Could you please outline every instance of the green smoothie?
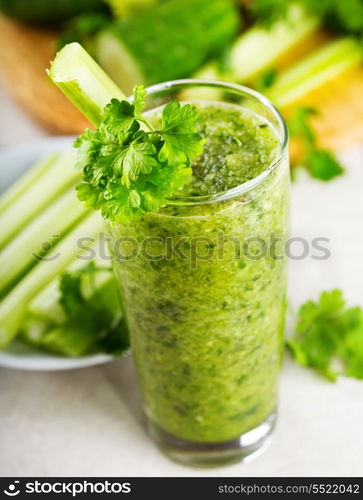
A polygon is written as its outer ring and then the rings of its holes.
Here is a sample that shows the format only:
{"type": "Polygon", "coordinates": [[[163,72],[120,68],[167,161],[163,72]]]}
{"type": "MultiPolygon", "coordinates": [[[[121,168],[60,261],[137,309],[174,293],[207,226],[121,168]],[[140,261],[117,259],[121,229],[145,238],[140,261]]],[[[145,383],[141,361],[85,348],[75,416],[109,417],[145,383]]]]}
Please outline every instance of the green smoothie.
{"type": "Polygon", "coordinates": [[[157,213],[147,213],[134,219],[110,226],[116,255],[115,266],[130,330],[132,347],[148,417],[162,429],[176,438],[202,443],[218,443],[232,440],[263,423],[275,411],[285,305],[286,276],[284,259],[276,249],[276,240],[282,245],[286,238],[288,213],[289,173],[286,158],[273,168],[267,169],[278,155],[280,146],[277,135],[268,122],[251,111],[232,104],[204,103],[195,104],[200,112],[199,132],[205,139],[204,152],[192,165],[193,173],[190,181],[170,204],[157,213]],[[242,185],[237,193],[220,194],[242,185]],[[204,195],[218,196],[202,203],[204,195]],[[242,186],[249,181],[248,189],[242,186]]]}

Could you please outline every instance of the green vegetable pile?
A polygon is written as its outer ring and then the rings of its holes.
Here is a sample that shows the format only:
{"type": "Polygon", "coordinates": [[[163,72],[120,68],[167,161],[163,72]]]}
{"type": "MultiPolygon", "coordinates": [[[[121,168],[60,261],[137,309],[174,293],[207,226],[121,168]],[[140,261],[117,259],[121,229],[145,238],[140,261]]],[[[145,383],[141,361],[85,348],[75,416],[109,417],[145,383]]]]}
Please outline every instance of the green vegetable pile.
{"type": "Polygon", "coordinates": [[[4,231],[0,239],[0,262],[3,270],[0,288],[0,346],[5,347],[15,338],[19,337],[34,346],[65,356],[78,356],[98,352],[120,354],[128,348],[128,333],[109,261],[101,258],[99,251],[104,223],[98,213],[91,213],[78,200],[75,191],[75,184],[81,180],[81,173],[74,168],[75,156],[73,152],[48,156],[31,168],[10,187],[0,198],[0,219],[4,224],[4,231]],[[86,238],[84,245],[78,244],[86,238]]]}
{"type": "Polygon", "coordinates": [[[116,221],[126,217],[133,217],[148,211],[158,211],[190,177],[190,162],[202,152],[204,140],[196,132],[196,124],[199,116],[194,106],[173,101],[164,106],[160,120],[160,127],[155,130],[143,113],[147,94],[142,85],[135,88],[132,103],[122,98],[123,94],[78,44],[71,44],[60,52],[53,63],[49,74],[60,87],[98,126],[97,130],[87,130],[74,142],[78,150],[77,162],[78,170],[74,169],[75,159],[73,155],[60,156],[54,155],[35,166],[0,198],[0,218],[4,223],[4,236],[0,243],[0,259],[5,271],[0,290],[2,297],[0,308],[0,346],[5,347],[19,334],[28,342],[41,348],[67,356],[76,356],[101,351],[116,354],[123,352],[128,346],[128,333],[110,268],[104,269],[104,263],[95,250],[103,228],[103,221],[97,212],[90,212],[89,207],[101,210],[104,218],[116,221]],[[96,260],[84,267],[80,266],[91,249],[96,260]],[[86,236],[92,245],[80,252],[78,242],[86,236]],[[74,188],[77,183],[78,197],[85,202],[86,208],[78,202],[74,188]],[[29,202],[30,210],[23,210],[29,202]],[[82,170],[83,182],[79,182],[82,170]],[[116,94],[120,99],[112,98],[116,94]]]}
{"type": "MultiPolygon", "coordinates": [[[[111,10],[100,0],[38,2],[30,8],[26,0],[0,0],[0,11],[23,21],[47,24],[69,21],[61,42],[82,41],[117,83],[110,80],[78,44],[68,44],[56,58],[49,72],[51,78],[98,129],[85,131],[76,141],[78,170],[73,170],[74,156],[53,154],[34,167],[0,198],[0,262],[3,274],[0,289],[0,347],[6,347],[17,335],[36,346],[65,356],[77,356],[100,351],[118,354],[128,348],[128,333],[110,268],[96,258],[84,267],[79,264],[75,242],[86,234],[93,237],[95,246],[104,225],[101,217],[89,208],[100,209],[104,218],[114,221],[158,210],[186,183],[191,173],[190,162],[202,152],[203,141],[196,131],[198,114],[193,106],[170,102],[162,111],[159,128],[155,129],[144,114],[146,94],[141,85],[135,87],[132,100],[125,97],[136,84],[149,84],[191,75],[244,83],[260,89],[281,108],[293,105],[309,92],[362,63],[363,0],[254,0],[250,8],[242,10],[242,17],[254,22],[241,23],[248,27],[237,34],[241,16],[233,0],[108,0],[111,10]],[[275,69],[276,63],[287,52],[317,32],[322,26],[330,30],[335,38],[280,72],[275,69]],[[85,206],[79,203],[75,195],[76,184],[79,197],[85,206]]],[[[297,363],[316,370],[330,380],[342,375],[363,379],[363,311],[360,307],[348,308],[339,289],[322,293],[318,302],[309,301],[301,307],[295,333],[286,343],[297,363]]],[[[290,133],[304,144],[301,163],[314,178],[327,181],[342,174],[343,170],[333,153],[319,147],[310,120],[318,111],[308,107],[297,107],[289,122],[290,133]]]]}
{"type": "MultiPolygon", "coordinates": [[[[261,90],[283,111],[287,107],[295,107],[297,119],[309,117],[305,110],[297,110],[299,100],[309,93],[363,62],[362,36],[363,32],[363,0],[255,0],[240,4],[235,0],[83,0],[79,2],[60,0],[53,2],[39,0],[30,8],[27,0],[0,0],[0,11],[23,21],[46,23],[67,21],[63,26],[57,48],[72,42],[81,42],[127,96],[137,84],[149,85],[169,80],[190,77],[224,80],[246,84],[261,90]],[[331,38],[280,72],[274,68],[288,51],[302,44],[322,28],[331,32],[331,38]]],[[[316,140],[307,142],[303,136],[304,152],[297,165],[305,167],[314,178],[327,182],[343,172],[338,160],[331,151],[321,150],[316,140]]]]}

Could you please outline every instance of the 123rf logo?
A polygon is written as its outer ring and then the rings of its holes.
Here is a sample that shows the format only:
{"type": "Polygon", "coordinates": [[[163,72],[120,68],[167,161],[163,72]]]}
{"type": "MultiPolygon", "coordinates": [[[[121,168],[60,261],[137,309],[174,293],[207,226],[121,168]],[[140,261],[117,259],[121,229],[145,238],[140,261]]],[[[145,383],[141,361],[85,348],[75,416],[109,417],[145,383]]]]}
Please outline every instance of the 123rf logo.
{"type": "MultiPolygon", "coordinates": [[[[100,494],[104,493],[109,494],[117,494],[124,493],[126,494],[131,492],[131,483],[127,482],[108,481],[108,480],[96,482],[86,481],[76,481],[68,482],[56,481],[52,482],[35,480],[26,482],[22,491],[27,494],[67,494],[75,497],[79,494],[100,494]]],[[[4,490],[4,494],[10,497],[16,497],[20,492],[19,481],[14,481],[4,490]]]]}

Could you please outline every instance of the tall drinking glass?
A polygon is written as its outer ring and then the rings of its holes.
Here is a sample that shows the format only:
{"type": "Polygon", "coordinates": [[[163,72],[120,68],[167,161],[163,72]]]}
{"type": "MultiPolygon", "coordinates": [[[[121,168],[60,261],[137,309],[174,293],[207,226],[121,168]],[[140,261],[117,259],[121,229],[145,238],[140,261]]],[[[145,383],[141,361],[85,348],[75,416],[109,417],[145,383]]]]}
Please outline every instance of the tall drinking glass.
{"type": "MultiPolygon", "coordinates": [[[[163,105],[172,100],[194,102],[201,106],[210,105],[254,115],[258,117],[255,134],[264,134],[267,127],[273,131],[277,146],[273,159],[267,159],[262,171],[255,177],[224,191],[201,195],[175,196],[159,213],[147,213],[131,220],[109,226],[114,250],[114,269],[119,286],[130,331],[132,348],[144,402],[144,406],[150,432],[156,442],[172,458],[191,465],[207,466],[242,460],[261,449],[268,441],[276,420],[277,395],[285,311],[286,265],[283,249],[287,236],[289,205],[289,175],[286,128],[280,114],[266,98],[250,89],[237,85],[219,82],[196,80],[183,80],[159,84],[148,89],[148,114],[157,117],[163,105]]],[[[210,175],[219,175],[218,168],[210,175]]],[[[253,156],[245,160],[253,163],[253,156]]]]}

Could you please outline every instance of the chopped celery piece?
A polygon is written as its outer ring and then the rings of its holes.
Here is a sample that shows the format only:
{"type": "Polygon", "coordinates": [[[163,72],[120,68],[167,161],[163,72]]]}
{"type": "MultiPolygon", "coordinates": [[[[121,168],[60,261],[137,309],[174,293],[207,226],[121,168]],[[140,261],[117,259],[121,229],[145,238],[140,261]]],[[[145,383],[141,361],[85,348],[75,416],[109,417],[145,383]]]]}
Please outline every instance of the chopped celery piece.
{"type": "Polygon", "coordinates": [[[2,275],[0,285],[0,293],[3,293],[10,285],[39,260],[50,250],[79,219],[85,216],[88,211],[78,200],[74,187],[62,195],[43,212],[29,223],[8,245],[4,247],[0,253],[0,267],[2,271],[2,275]]]}
{"type": "Polygon", "coordinates": [[[51,323],[42,318],[39,318],[35,316],[27,316],[25,320],[23,321],[21,329],[21,336],[23,340],[32,345],[39,346],[42,338],[44,336],[51,326],[51,323]]]}
{"type": "Polygon", "coordinates": [[[195,78],[211,78],[242,82],[250,82],[263,71],[273,66],[276,61],[286,52],[305,39],[318,29],[321,23],[318,18],[308,12],[300,5],[296,4],[292,4],[284,18],[275,22],[270,27],[254,26],[252,27],[239,36],[232,46],[227,56],[227,67],[226,71],[219,70],[217,63],[210,63],[195,74],[195,78]]]}
{"type": "Polygon", "coordinates": [[[363,60],[363,50],[361,45],[355,38],[347,37],[329,43],[286,70],[278,77],[275,82],[265,93],[277,105],[283,107],[291,104],[309,92],[320,86],[352,67],[358,66],[363,60]]]}
{"type": "Polygon", "coordinates": [[[89,307],[92,307],[91,311],[96,312],[96,317],[91,312],[89,316],[84,312],[79,316],[69,318],[63,323],[59,325],[54,325],[39,338],[39,346],[44,349],[66,356],[79,356],[90,352],[105,351],[120,354],[129,348],[128,329],[122,311],[119,299],[115,280],[111,279],[106,283],[96,289],[95,297],[89,299],[89,307]]]}
{"type": "Polygon", "coordinates": [[[78,357],[90,350],[95,341],[94,337],[90,334],[88,330],[83,328],[81,324],[70,325],[65,325],[56,326],[52,329],[44,334],[41,339],[41,347],[54,353],[71,357],[78,357]]]}
{"type": "Polygon", "coordinates": [[[5,347],[14,337],[18,333],[21,322],[25,315],[29,301],[52,280],[64,270],[77,256],[83,254],[80,250],[79,243],[80,238],[86,237],[97,238],[104,225],[103,220],[99,214],[95,212],[90,214],[65,237],[48,256],[47,260],[38,263],[11,291],[0,303],[0,347],[5,347]]]}
{"type": "Polygon", "coordinates": [[[52,156],[54,160],[42,174],[37,176],[35,180],[13,201],[7,209],[0,213],[0,225],[1,229],[0,242],[0,248],[2,248],[22,229],[38,214],[47,210],[51,202],[68,188],[81,178],[81,172],[74,167],[76,156],[74,150],[55,158],[52,156]]]}
{"type": "MultiPolygon", "coordinates": [[[[52,154],[43,159],[31,167],[14,182],[0,197],[0,214],[12,204],[32,186],[34,182],[41,178],[52,164],[59,158],[59,154],[52,154]]],[[[4,238],[3,229],[1,230],[1,241],[4,238]]]]}
{"type": "Polygon", "coordinates": [[[57,54],[48,71],[48,75],[52,80],[75,106],[96,126],[101,122],[104,107],[114,98],[121,100],[125,100],[126,96],[115,84],[87,52],[83,48],[79,43],[72,43],[63,47],[57,54]]]}

